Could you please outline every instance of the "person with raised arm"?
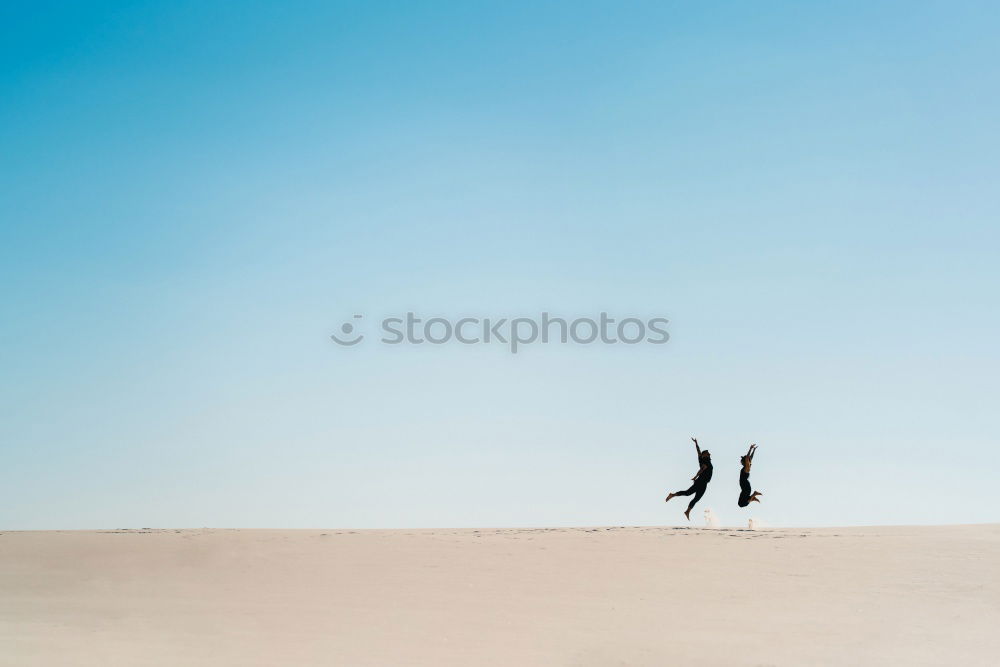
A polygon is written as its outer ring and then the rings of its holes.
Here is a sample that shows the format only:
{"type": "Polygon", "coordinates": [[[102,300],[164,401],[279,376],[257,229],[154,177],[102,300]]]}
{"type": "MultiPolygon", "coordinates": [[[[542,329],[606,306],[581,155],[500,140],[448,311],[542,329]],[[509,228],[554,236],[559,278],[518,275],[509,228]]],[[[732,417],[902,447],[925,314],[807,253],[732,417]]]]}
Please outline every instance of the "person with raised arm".
{"type": "Polygon", "coordinates": [[[758,491],[751,492],[751,486],[749,482],[749,475],[751,468],[753,457],[757,448],[757,444],[752,444],[746,455],[740,457],[741,469],[739,481],[741,490],[738,502],[739,507],[746,507],[751,502],[760,502],[758,498],[762,493],[758,491]]]}
{"type": "Polygon", "coordinates": [[[713,467],[710,454],[708,450],[701,450],[695,437],[691,438],[695,445],[699,463],[699,470],[692,479],[692,485],[687,490],[669,493],[665,500],[665,502],[676,496],[687,496],[694,495],[687,508],[684,513],[687,519],[690,520],[690,513],[693,508],[705,493],[708,484],[712,477],[713,471],[713,467]]]}

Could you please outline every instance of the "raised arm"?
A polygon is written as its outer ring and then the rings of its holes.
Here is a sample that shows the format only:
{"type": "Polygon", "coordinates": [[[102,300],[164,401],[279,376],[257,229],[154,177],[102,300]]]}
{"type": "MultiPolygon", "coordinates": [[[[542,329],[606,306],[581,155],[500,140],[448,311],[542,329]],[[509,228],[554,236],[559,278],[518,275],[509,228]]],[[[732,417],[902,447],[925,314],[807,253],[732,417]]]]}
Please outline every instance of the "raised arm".
{"type": "Polygon", "coordinates": [[[699,461],[700,462],[701,455],[701,451],[696,438],[694,437],[691,438],[695,445],[699,461]]]}

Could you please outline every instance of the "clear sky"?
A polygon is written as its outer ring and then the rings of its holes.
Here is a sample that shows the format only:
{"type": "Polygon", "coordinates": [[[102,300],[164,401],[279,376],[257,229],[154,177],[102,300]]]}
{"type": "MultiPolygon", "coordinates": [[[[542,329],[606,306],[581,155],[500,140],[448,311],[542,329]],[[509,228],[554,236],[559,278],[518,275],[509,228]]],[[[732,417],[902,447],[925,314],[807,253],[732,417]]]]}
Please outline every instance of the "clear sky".
{"type": "Polygon", "coordinates": [[[6,3],[0,21],[0,529],[169,526],[350,527],[679,523],[684,500],[663,504],[665,491],[685,487],[696,469],[691,434],[714,453],[716,473],[703,504],[732,526],[752,515],[776,526],[1000,521],[1000,355],[998,351],[1000,127],[1000,10],[988,2],[199,3],[6,3]],[[499,346],[335,346],[328,336],[356,312],[371,320],[409,310],[428,316],[663,315],[671,320],[667,345],[535,345],[514,356],[499,346]],[[752,440],[760,444],[751,480],[766,495],[752,513],[736,508],[738,457],[752,440]]]}

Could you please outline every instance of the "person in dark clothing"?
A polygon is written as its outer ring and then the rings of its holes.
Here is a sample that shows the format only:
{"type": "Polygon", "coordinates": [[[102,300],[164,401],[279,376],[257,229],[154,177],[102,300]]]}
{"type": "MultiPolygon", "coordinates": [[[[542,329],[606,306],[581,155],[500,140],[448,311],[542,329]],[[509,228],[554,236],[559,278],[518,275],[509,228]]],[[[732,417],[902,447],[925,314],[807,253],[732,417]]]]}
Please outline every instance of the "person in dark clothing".
{"type": "Polygon", "coordinates": [[[758,498],[762,493],[758,491],[751,492],[751,486],[749,482],[749,475],[751,468],[752,462],[757,446],[756,444],[752,444],[746,455],[740,458],[741,465],[740,484],[741,491],[738,502],[739,507],[744,507],[748,506],[750,502],[760,502],[758,498]]]}
{"type": "Polygon", "coordinates": [[[709,451],[700,449],[697,439],[692,437],[698,456],[700,468],[698,472],[692,479],[693,484],[687,490],[676,492],[672,492],[666,497],[665,502],[676,496],[687,496],[694,495],[687,508],[684,513],[687,519],[690,520],[690,513],[694,506],[703,496],[712,477],[713,472],[713,468],[709,451]]]}

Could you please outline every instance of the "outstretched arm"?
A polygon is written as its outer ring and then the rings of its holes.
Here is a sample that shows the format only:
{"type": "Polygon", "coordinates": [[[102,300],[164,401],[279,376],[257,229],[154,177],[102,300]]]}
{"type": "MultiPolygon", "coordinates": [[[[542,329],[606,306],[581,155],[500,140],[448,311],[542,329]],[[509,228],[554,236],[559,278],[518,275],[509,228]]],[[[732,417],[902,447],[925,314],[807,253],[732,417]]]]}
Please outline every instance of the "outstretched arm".
{"type": "Polygon", "coordinates": [[[753,452],[754,454],[754,449],[755,445],[753,443],[748,450],[747,454],[746,455],[747,458],[752,460],[753,452]]]}
{"type": "Polygon", "coordinates": [[[695,437],[691,437],[692,441],[694,442],[699,460],[700,462],[701,452],[700,447],[699,447],[697,439],[695,437]]]}

